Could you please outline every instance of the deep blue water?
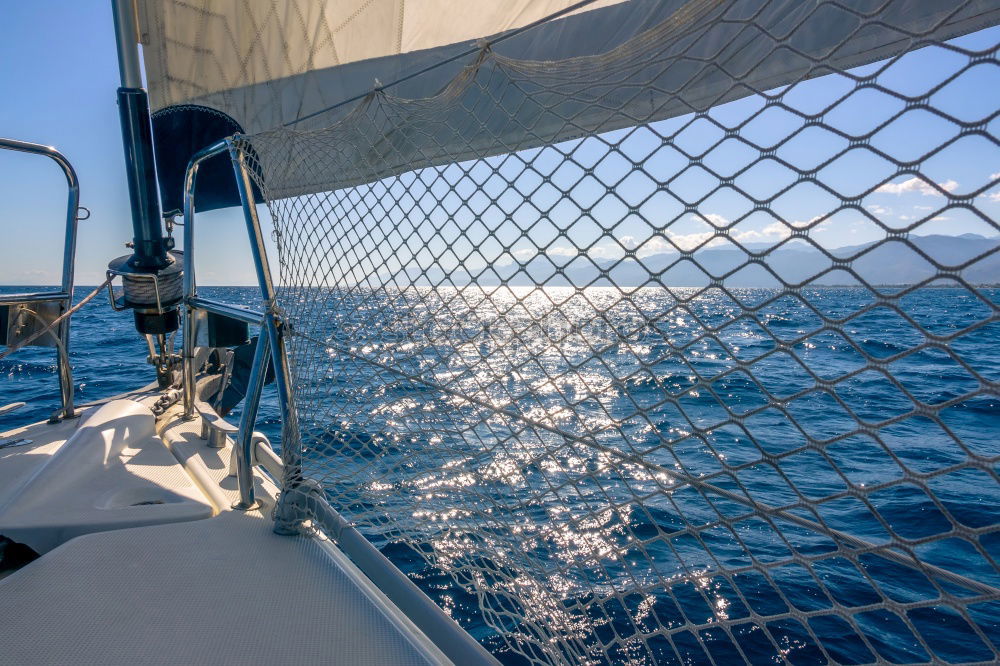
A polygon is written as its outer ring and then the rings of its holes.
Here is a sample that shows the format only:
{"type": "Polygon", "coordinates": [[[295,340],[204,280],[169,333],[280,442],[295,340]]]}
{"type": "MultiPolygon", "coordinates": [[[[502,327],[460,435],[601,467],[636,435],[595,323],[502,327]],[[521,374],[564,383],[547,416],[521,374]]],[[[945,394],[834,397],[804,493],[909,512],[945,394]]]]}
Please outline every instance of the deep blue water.
{"type": "MultiPolygon", "coordinates": [[[[921,560],[998,587],[1000,486],[992,466],[1000,453],[1000,397],[982,390],[981,380],[1000,380],[1000,322],[975,327],[990,316],[1000,292],[984,289],[980,298],[952,289],[922,289],[899,301],[914,323],[940,337],[973,327],[944,347],[905,353],[925,340],[925,334],[890,309],[877,308],[834,329],[824,329],[818,313],[835,320],[869,303],[871,295],[859,289],[821,289],[805,294],[815,310],[794,299],[780,299],[757,310],[759,320],[781,340],[799,340],[792,347],[815,377],[780,353],[753,364],[755,381],[734,373],[699,392],[694,372],[711,378],[737,361],[759,358],[776,343],[748,319],[724,326],[742,306],[709,297],[691,302],[689,313],[636,329],[629,344],[606,348],[587,385],[540,388],[528,406],[564,430],[593,428],[609,447],[623,439],[638,448],[669,440],[657,461],[772,506],[793,505],[801,496],[818,504],[818,515],[830,528],[883,544],[891,534],[909,540],[921,560]],[[607,404],[579,402],[580,422],[561,421],[557,409],[572,392],[598,391],[607,404]],[[898,386],[873,369],[850,375],[866,364],[857,348],[886,363],[898,386]],[[836,397],[808,392],[818,379],[835,381],[836,397]],[[786,399],[789,418],[767,406],[767,393],[786,399]],[[719,329],[714,338],[698,340],[696,320],[719,329]],[[849,491],[900,479],[907,481],[872,493],[849,491]],[[620,423],[616,431],[593,425],[605,416],[620,423]],[[721,403],[747,418],[730,424],[721,403]],[[798,449],[809,439],[830,442],[821,449],[798,449]],[[665,351],[684,345],[687,365],[665,351]],[[628,374],[628,364],[649,367],[650,375],[628,374]],[[869,430],[844,437],[858,427],[852,412],[869,430]],[[594,384],[603,374],[629,378],[594,384]],[[917,402],[931,409],[910,414],[917,402]]],[[[552,566],[545,584],[563,590],[559,608],[538,610],[538,623],[571,622],[577,603],[599,609],[597,635],[580,639],[588,645],[608,644],[615,660],[682,662],[824,663],[817,640],[837,662],[992,661],[1000,647],[1000,602],[961,603],[970,591],[869,554],[850,558],[824,556],[837,547],[829,538],[783,520],[774,521],[784,538],[759,517],[749,516],[729,530],[713,525],[713,510],[739,516],[740,503],[715,498],[715,509],[688,485],[657,496],[653,479],[627,467],[613,477],[576,449],[518,468],[513,482],[503,469],[512,462],[510,447],[488,447],[481,453],[482,469],[502,469],[489,485],[471,483],[504,505],[531,488],[572,480],[574,493],[539,494],[537,504],[509,519],[511,534],[494,529],[478,546],[498,566],[516,567],[519,547],[552,566]],[[670,585],[669,592],[643,584],[642,594],[602,596],[594,591],[595,581],[617,590],[622,580],[670,580],[684,568],[709,574],[670,585]],[[564,524],[557,539],[544,531],[556,511],[592,516],[602,500],[619,507],[597,520],[564,524]],[[623,650],[630,636],[676,629],[689,622],[700,629],[649,637],[644,650],[623,650]],[[592,563],[601,575],[565,573],[595,549],[610,552],[592,563]],[[727,577],[710,573],[718,564],[731,569],[747,564],[749,552],[759,564],[727,577]],[[872,605],[887,599],[910,605],[897,613],[872,605]],[[774,566],[793,555],[816,558],[808,572],[801,561],[774,566]],[[627,501],[641,492],[652,492],[641,511],[627,501]],[[802,617],[765,619],[786,612],[791,605],[802,617]]],[[[383,377],[375,372],[358,379],[361,363],[333,360],[316,382],[330,385],[329,400],[365,394],[355,423],[303,424],[309,438],[329,437],[327,450],[347,453],[316,468],[337,467],[350,492],[366,492],[352,475],[379,481],[379,492],[357,497],[357,516],[389,512],[405,525],[418,501],[424,514],[446,521],[449,502],[469,491],[468,468],[448,469],[449,455],[467,444],[469,430],[458,421],[471,415],[440,395],[400,381],[369,392],[383,377]],[[422,492],[432,478],[437,495],[414,491],[414,469],[426,456],[441,468],[419,477],[422,492]],[[431,432],[444,433],[438,449],[418,437],[431,432]],[[401,469],[398,480],[371,472],[376,463],[380,471],[401,469]]],[[[134,389],[155,379],[128,313],[115,313],[100,296],[73,319],[72,353],[78,404],[134,389]]],[[[29,407],[0,418],[0,429],[45,418],[58,406],[53,350],[28,348],[0,362],[0,405],[20,399],[29,407]]],[[[378,531],[378,521],[368,521],[366,530],[391,558],[475,634],[489,636],[474,597],[451,586],[447,575],[378,531]]],[[[458,573],[471,572],[462,529],[417,544],[458,573]]],[[[258,427],[277,442],[280,426],[272,386],[265,395],[258,427]]],[[[640,312],[620,310],[623,323],[664,310],[663,298],[650,294],[635,296],[640,312]]],[[[204,295],[254,305],[255,291],[248,288],[205,288],[204,295]]],[[[541,372],[551,373],[593,352],[568,347],[541,372]]],[[[393,351],[388,343],[374,352],[391,365],[407,366],[407,351],[393,351]]],[[[767,290],[746,290],[743,306],[768,301],[767,290]]],[[[509,424],[493,422],[488,436],[500,441],[509,424]]],[[[520,664],[522,657],[504,649],[503,661],[520,664]]],[[[510,581],[486,584],[501,596],[510,581]]],[[[530,370],[522,368],[520,381],[531,384],[530,370]]],[[[358,325],[372,327],[371,317],[360,316],[358,325]]],[[[449,359],[450,348],[434,352],[449,359]]]]}
{"type": "MultiPolygon", "coordinates": [[[[155,370],[145,362],[146,343],[135,330],[131,313],[112,311],[105,293],[100,293],[72,318],[70,345],[77,404],[82,404],[139,388],[155,381],[155,370]]],[[[60,405],[54,348],[27,347],[0,361],[0,404],[23,401],[27,406],[0,418],[0,431],[22,424],[46,419],[60,405]]],[[[280,422],[273,385],[266,389],[257,427],[277,442],[280,437],[280,422]]],[[[222,288],[202,287],[201,292],[207,296],[253,305],[256,290],[248,288],[222,288]]],[[[0,293],[21,293],[41,289],[34,287],[0,287],[0,293]]],[[[92,291],[93,287],[76,287],[74,297],[76,303],[92,291]]],[[[179,353],[181,346],[179,333],[174,348],[179,353]]]]}

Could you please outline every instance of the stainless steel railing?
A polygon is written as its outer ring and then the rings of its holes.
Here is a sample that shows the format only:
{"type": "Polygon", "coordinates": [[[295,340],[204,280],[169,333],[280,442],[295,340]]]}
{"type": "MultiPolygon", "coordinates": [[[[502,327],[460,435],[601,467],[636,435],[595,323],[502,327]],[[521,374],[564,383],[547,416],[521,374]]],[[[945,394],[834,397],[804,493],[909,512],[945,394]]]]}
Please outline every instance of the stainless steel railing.
{"type": "MultiPolygon", "coordinates": [[[[275,292],[251,185],[238,150],[231,140],[222,140],[209,146],[193,156],[189,163],[185,179],[184,206],[184,295],[185,311],[183,356],[184,418],[195,419],[195,345],[197,334],[197,314],[200,310],[261,326],[262,336],[257,345],[236,441],[237,471],[241,499],[234,508],[247,509],[257,506],[254,494],[252,463],[253,434],[260,398],[270,362],[274,367],[283,424],[293,423],[294,418],[290,405],[290,382],[280,324],[271,307],[275,292]],[[252,258],[260,287],[264,312],[255,312],[235,305],[198,296],[195,268],[195,192],[198,169],[203,161],[227,151],[233,162],[251,246],[252,258]]],[[[288,466],[297,464],[290,456],[291,446],[282,446],[283,462],[288,466]]]]}
{"type": "MultiPolygon", "coordinates": [[[[75,255],[78,220],[87,218],[79,218],[79,183],[76,172],[66,157],[53,147],[0,137],[0,148],[45,156],[53,160],[62,170],[68,183],[68,197],[61,283],[59,292],[36,292],[0,295],[0,305],[5,305],[30,302],[57,301],[62,313],[70,309],[72,301],[75,255]]],[[[70,316],[64,324],[59,326],[59,344],[57,348],[57,363],[62,405],[58,413],[64,418],[75,417],[72,371],[68,356],[70,323],[70,316]]]]}

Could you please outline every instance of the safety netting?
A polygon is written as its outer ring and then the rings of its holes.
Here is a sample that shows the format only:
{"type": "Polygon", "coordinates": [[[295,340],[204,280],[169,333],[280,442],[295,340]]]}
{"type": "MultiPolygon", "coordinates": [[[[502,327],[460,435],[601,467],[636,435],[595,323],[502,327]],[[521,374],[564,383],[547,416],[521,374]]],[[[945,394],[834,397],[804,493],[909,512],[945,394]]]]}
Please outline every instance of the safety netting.
{"type": "Polygon", "coordinates": [[[500,658],[511,663],[992,662],[1000,656],[1000,485],[995,469],[1000,446],[1000,237],[1000,62],[1000,30],[975,23],[973,2],[939,3],[934,20],[914,21],[910,3],[816,1],[776,15],[773,2],[689,2],[667,21],[601,56],[529,63],[496,54],[488,43],[436,97],[408,101],[379,88],[329,128],[306,131],[284,128],[238,139],[275,222],[283,285],[275,304],[286,327],[298,428],[282,440],[301,451],[301,476],[320,485],[328,501],[500,658]]]}

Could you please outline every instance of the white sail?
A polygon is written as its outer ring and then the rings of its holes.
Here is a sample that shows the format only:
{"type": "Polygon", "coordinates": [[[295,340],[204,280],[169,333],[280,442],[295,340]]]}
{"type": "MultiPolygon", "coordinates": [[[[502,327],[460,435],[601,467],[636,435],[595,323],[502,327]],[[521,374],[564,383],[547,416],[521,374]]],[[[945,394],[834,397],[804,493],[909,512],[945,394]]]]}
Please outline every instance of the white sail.
{"type": "MultiPolygon", "coordinates": [[[[438,0],[289,0],[275,4],[250,0],[139,0],[139,27],[152,110],[186,104],[204,105],[228,114],[249,134],[293,124],[298,129],[325,127],[350,109],[338,104],[453,58],[458,58],[390,89],[395,97],[416,99],[436,96],[465,67],[477,62],[476,46],[579,4],[568,0],[464,1],[438,0]]],[[[606,53],[641,34],[646,42],[692,35],[724,14],[734,18],[728,31],[715,30],[701,50],[707,55],[722,54],[728,71],[739,74],[752,68],[761,86],[774,87],[796,79],[812,66],[811,57],[823,57],[827,64],[843,68],[888,57],[908,43],[908,32],[925,34],[928,39],[941,40],[997,23],[1000,9],[988,0],[966,3],[957,12],[951,3],[904,0],[883,8],[868,0],[844,2],[845,11],[826,10],[816,16],[817,2],[748,0],[735,3],[712,0],[598,0],[489,47],[492,54],[524,62],[557,61],[606,53]],[[788,48],[770,54],[771,41],[755,39],[754,31],[741,30],[739,20],[752,16],[755,24],[789,32],[788,48]],[[860,23],[859,17],[876,10],[886,18],[885,25],[871,24],[842,42],[860,23]],[[836,43],[836,53],[825,52],[836,43]]],[[[683,86],[683,100],[710,97],[721,83],[711,75],[699,84],[683,86]]],[[[657,94],[674,96],[668,87],[657,94]]]]}
{"type": "MultiPolygon", "coordinates": [[[[384,84],[475,47],[477,40],[520,28],[577,4],[579,0],[520,0],[500,3],[489,0],[451,2],[446,0],[296,1],[274,3],[234,0],[139,0],[139,28],[153,111],[177,104],[196,103],[216,107],[237,119],[249,132],[269,129],[376,87],[376,79],[384,84]]],[[[603,51],[635,33],[625,25],[626,32],[604,31],[602,38],[587,46],[590,53],[603,51]]],[[[676,1],[646,7],[643,26],[654,22],[668,8],[684,4],[676,1]]],[[[622,4],[627,0],[598,0],[566,15],[572,16],[622,4]]],[[[537,53],[549,59],[579,54],[567,50],[537,53]]],[[[438,91],[421,86],[412,90],[414,96],[425,97],[438,91]]],[[[558,40],[569,48],[570,40],[558,40]]]]}

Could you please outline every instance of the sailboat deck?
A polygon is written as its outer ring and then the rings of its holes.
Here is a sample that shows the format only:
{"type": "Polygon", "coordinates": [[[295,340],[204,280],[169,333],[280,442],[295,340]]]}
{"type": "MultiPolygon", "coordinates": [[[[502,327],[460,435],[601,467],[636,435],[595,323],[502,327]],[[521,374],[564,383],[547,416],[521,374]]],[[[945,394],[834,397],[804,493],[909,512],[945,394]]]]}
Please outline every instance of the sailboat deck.
{"type": "Polygon", "coordinates": [[[7,663],[144,664],[189,663],[263,663],[428,664],[443,660],[432,646],[421,643],[407,623],[342,555],[313,538],[275,536],[270,521],[258,515],[226,512],[214,519],[91,534],[73,539],[0,582],[5,617],[0,626],[0,651],[7,663]]]}
{"type": "MultiPolygon", "coordinates": [[[[184,421],[176,405],[156,420],[156,436],[132,444],[173,461],[172,469],[200,492],[212,516],[153,525],[101,529],[66,540],[34,561],[0,579],[3,619],[0,623],[0,662],[23,665],[62,663],[86,664],[265,663],[425,664],[450,663],[339,549],[319,537],[275,535],[270,517],[277,489],[259,470],[254,475],[261,509],[244,512],[229,509],[239,496],[231,471],[232,443],[219,450],[200,438],[198,421],[184,421]]],[[[83,429],[92,427],[93,415],[110,404],[128,405],[111,399],[83,409],[82,417],[54,425],[40,423],[4,433],[3,437],[25,437],[33,444],[8,448],[0,458],[0,505],[20,494],[24,479],[38,476],[53,459],[83,429]]],[[[67,507],[62,496],[53,493],[53,503],[43,513],[56,519],[88,503],[79,497],[67,507]]],[[[137,403],[151,405],[156,392],[141,391],[128,396],[137,403]]]]}

